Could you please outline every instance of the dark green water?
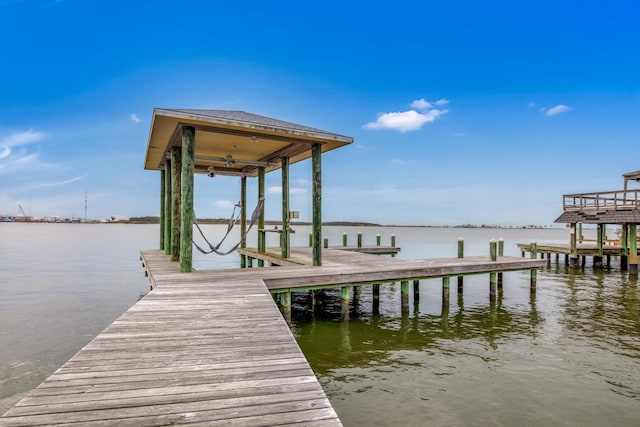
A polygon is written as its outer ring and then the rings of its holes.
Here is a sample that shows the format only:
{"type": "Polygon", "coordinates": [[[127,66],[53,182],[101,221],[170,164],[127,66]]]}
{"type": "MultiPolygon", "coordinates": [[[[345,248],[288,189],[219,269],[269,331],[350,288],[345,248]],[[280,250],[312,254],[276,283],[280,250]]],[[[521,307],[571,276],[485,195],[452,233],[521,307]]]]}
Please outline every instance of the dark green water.
{"type": "Polygon", "coordinates": [[[529,295],[528,273],[505,273],[505,286],[494,304],[488,301],[488,277],[467,278],[464,296],[454,299],[448,309],[440,304],[440,281],[423,281],[420,285],[420,301],[402,315],[400,308],[399,286],[387,285],[379,313],[373,311],[370,289],[363,289],[360,302],[353,304],[350,321],[339,321],[339,295],[335,295],[324,313],[298,317],[294,329],[298,340],[345,425],[590,425],[637,425],[640,415],[640,309],[637,280],[632,280],[616,271],[571,273],[561,266],[540,273],[536,295],[529,295]]]}
{"type": "MultiPolygon", "coordinates": [[[[489,275],[467,276],[462,299],[456,295],[456,280],[452,280],[450,307],[442,309],[440,280],[421,281],[419,303],[411,298],[408,312],[402,313],[399,284],[382,284],[378,311],[374,311],[370,286],[362,286],[360,297],[352,300],[351,321],[341,321],[339,292],[327,292],[322,309],[311,313],[307,293],[294,296],[294,334],[346,426],[422,426],[517,425],[634,426],[640,424],[640,307],[637,280],[618,270],[614,260],[611,270],[594,272],[588,263],[585,270],[567,271],[562,262],[540,272],[535,296],[529,293],[529,272],[506,273],[503,289],[494,305],[489,302],[489,275]]],[[[5,411],[67,360],[146,292],[147,284],[138,260],[139,249],[157,247],[157,226],[114,225],[0,224],[0,413],[5,411]]],[[[340,243],[342,232],[348,232],[352,242],[357,231],[363,231],[365,244],[375,242],[375,233],[381,233],[385,243],[394,232],[404,258],[456,257],[456,239],[464,236],[467,255],[487,254],[490,238],[504,238],[506,255],[520,255],[515,244],[535,239],[539,242],[567,241],[567,230],[517,230],[394,228],[325,228],[325,232],[332,242],[340,243]]],[[[196,268],[237,266],[237,257],[195,258],[196,268]]],[[[308,229],[299,226],[293,244],[306,245],[308,229]]],[[[223,230],[210,225],[210,233],[223,230]]]]}

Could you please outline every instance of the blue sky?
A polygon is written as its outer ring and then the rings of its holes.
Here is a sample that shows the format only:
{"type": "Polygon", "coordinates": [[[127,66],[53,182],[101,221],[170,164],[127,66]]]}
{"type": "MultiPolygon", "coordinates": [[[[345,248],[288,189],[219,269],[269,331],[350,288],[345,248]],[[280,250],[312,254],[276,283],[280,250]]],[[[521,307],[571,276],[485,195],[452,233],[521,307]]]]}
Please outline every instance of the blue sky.
{"type": "MultiPolygon", "coordinates": [[[[640,170],[640,3],[635,1],[366,1],[291,2],[0,0],[0,214],[18,214],[18,203],[35,216],[84,216],[85,188],[88,196],[88,217],[158,215],[159,173],[142,169],[153,107],[243,110],[355,137],[352,145],[323,156],[323,215],[326,220],[359,220],[390,224],[550,224],[561,211],[562,193],[615,190],[622,187],[621,173],[640,170]]],[[[201,217],[227,217],[239,196],[238,178],[197,176],[195,213],[201,217]]],[[[292,166],[292,209],[300,211],[302,220],[310,220],[310,162],[292,166]]],[[[277,219],[280,213],[279,172],[267,175],[267,218],[277,219]]],[[[250,182],[250,204],[255,202],[255,182],[250,182]]]]}

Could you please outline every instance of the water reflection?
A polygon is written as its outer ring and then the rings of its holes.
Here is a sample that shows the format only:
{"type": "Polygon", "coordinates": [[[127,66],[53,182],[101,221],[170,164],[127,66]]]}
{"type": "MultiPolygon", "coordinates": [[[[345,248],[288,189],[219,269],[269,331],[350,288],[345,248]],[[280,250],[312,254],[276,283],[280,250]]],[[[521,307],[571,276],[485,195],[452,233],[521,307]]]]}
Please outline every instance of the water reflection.
{"type": "Polygon", "coordinates": [[[443,342],[481,339],[489,348],[498,349],[501,340],[535,336],[542,320],[535,308],[535,298],[531,304],[531,311],[527,312],[503,305],[503,291],[499,292],[497,300],[485,305],[464,306],[462,295],[458,296],[458,304],[452,308],[443,304],[440,314],[422,313],[414,309],[412,313],[404,311],[398,316],[381,314],[373,310],[364,311],[365,302],[361,301],[353,303],[351,319],[339,321],[340,304],[338,292],[326,290],[314,312],[315,316],[301,315],[302,301],[298,301],[293,330],[303,351],[316,371],[320,373],[333,369],[345,367],[360,367],[389,364],[395,352],[407,350],[429,353],[436,348],[444,349],[443,342]]]}

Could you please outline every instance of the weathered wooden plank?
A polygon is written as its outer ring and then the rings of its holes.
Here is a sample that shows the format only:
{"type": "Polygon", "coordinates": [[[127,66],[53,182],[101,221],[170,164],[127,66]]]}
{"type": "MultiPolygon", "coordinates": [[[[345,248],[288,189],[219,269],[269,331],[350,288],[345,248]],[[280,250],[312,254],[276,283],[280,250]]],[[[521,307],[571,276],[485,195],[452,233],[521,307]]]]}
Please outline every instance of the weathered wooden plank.
{"type": "MultiPolygon", "coordinates": [[[[238,409],[260,405],[269,405],[294,401],[318,401],[318,390],[299,390],[277,393],[272,389],[270,393],[266,393],[262,389],[259,394],[251,396],[229,396],[224,398],[206,399],[165,404],[158,404],[146,406],[122,407],[92,411],[87,414],[78,411],[69,413],[63,405],[51,405],[38,408],[43,415],[33,415],[28,421],[45,424],[102,421],[121,422],[127,420],[131,421],[148,417],[162,415],[178,415],[204,411],[221,413],[220,410],[234,408],[238,409]]],[[[9,425],[18,425],[26,420],[20,416],[20,410],[26,410],[19,407],[9,425]]],[[[319,402],[322,407],[326,407],[326,403],[319,402]]]]}
{"type": "Polygon", "coordinates": [[[184,280],[190,275],[177,273],[177,263],[170,263],[167,256],[154,252],[143,254],[143,263],[156,287],[1,419],[0,425],[72,424],[111,425],[158,425],[176,422],[269,425],[277,422],[308,423],[328,420],[334,425],[341,425],[336,415],[263,282],[252,274],[239,279],[228,273],[229,278],[216,278],[200,274],[198,280],[184,280]]]}

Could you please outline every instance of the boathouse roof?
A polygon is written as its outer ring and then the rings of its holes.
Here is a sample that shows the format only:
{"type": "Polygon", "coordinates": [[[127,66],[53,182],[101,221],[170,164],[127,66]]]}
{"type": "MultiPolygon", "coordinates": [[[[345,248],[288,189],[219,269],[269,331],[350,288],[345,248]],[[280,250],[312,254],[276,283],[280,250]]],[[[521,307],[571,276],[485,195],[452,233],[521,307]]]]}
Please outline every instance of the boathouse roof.
{"type": "Polygon", "coordinates": [[[311,143],[321,143],[323,153],[351,143],[354,138],[314,128],[242,111],[224,110],[178,109],[156,108],[153,113],[145,160],[145,170],[161,170],[172,147],[182,145],[182,126],[191,126],[195,128],[195,173],[207,173],[208,168],[213,167],[217,175],[256,176],[258,167],[263,166],[267,172],[280,168],[280,158],[285,156],[290,158],[291,164],[311,157],[311,143]]]}
{"type": "Polygon", "coordinates": [[[560,223],[612,224],[640,223],[640,190],[636,189],[628,190],[628,181],[640,181],[640,170],[623,174],[624,182],[624,189],[616,191],[569,194],[563,195],[563,213],[553,222],[560,223]]]}
{"type": "Polygon", "coordinates": [[[604,210],[602,211],[565,211],[553,222],[558,223],[572,223],[595,224],[611,224],[640,223],[640,210],[604,210]]]}

